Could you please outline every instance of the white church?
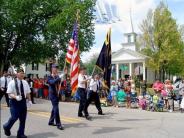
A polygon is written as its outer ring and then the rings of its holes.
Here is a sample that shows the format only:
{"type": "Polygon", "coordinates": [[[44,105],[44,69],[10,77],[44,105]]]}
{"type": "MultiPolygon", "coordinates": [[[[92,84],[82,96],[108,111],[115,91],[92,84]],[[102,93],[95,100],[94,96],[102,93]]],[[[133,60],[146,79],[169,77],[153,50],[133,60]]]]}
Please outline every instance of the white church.
{"type": "Polygon", "coordinates": [[[139,79],[143,80],[145,80],[150,83],[151,83],[155,80],[155,76],[154,72],[146,67],[146,61],[149,57],[144,55],[140,53],[136,50],[136,46],[137,36],[139,36],[135,33],[134,32],[130,33],[126,33],[124,34],[125,40],[125,42],[121,44],[122,46],[123,47],[119,50],[113,53],[112,54],[112,77],[117,80],[121,78],[135,77],[136,75],[139,79]]]}

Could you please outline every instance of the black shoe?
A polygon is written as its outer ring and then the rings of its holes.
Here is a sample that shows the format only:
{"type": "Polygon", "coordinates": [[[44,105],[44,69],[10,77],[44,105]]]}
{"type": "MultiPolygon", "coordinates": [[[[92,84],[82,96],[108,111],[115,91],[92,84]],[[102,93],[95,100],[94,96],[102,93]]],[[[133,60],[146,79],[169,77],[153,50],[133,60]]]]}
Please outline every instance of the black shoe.
{"type": "Polygon", "coordinates": [[[27,138],[27,136],[25,135],[17,135],[17,138],[27,138]]]}
{"type": "Polygon", "coordinates": [[[78,115],[78,117],[86,117],[83,115],[78,115]]]}
{"type": "Polygon", "coordinates": [[[93,119],[89,116],[86,116],[85,118],[90,121],[93,119]]]}
{"type": "Polygon", "coordinates": [[[106,115],[104,113],[100,112],[98,112],[98,115],[106,115]]]}
{"type": "Polygon", "coordinates": [[[11,134],[10,130],[6,129],[3,125],[4,133],[6,136],[10,136],[11,134]]]}
{"type": "Polygon", "coordinates": [[[60,130],[64,130],[64,127],[62,126],[58,126],[56,127],[60,130]]]}
{"type": "Polygon", "coordinates": [[[56,124],[52,123],[48,123],[49,126],[56,126],[56,124]]]}
{"type": "Polygon", "coordinates": [[[31,103],[35,104],[37,103],[33,102],[31,103]]]}

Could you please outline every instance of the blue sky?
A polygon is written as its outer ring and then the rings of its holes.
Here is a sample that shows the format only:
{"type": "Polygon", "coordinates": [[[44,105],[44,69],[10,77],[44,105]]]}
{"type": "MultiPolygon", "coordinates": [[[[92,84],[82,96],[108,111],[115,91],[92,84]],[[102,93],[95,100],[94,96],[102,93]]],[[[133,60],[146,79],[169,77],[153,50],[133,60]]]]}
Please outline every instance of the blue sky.
{"type": "MultiPolygon", "coordinates": [[[[131,32],[130,11],[130,7],[131,7],[134,30],[134,31],[138,33],[141,33],[139,27],[142,21],[146,16],[149,9],[155,9],[155,7],[159,4],[160,0],[97,0],[98,3],[96,7],[97,11],[95,14],[97,15],[97,19],[95,25],[95,43],[94,45],[89,52],[83,53],[81,57],[82,57],[83,62],[87,61],[94,53],[99,53],[102,47],[104,40],[109,27],[111,27],[112,31],[112,35],[111,40],[112,51],[116,51],[120,49],[121,47],[121,43],[125,42],[124,41],[124,37],[123,34],[129,32],[131,32]],[[107,20],[109,19],[109,21],[100,24],[102,16],[104,17],[103,19],[109,18],[107,20]],[[100,14],[101,12],[101,16],[99,16],[100,14]]],[[[177,21],[178,25],[184,24],[184,18],[183,14],[184,4],[184,0],[164,0],[168,5],[169,9],[172,13],[172,15],[177,21]]]]}

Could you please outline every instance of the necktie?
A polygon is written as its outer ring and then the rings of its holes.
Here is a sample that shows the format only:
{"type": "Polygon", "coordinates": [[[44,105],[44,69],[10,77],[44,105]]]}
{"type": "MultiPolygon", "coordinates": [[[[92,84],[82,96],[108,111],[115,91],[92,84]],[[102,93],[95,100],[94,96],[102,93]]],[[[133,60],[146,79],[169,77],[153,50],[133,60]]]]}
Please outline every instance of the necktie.
{"type": "Polygon", "coordinates": [[[22,99],[25,99],[24,90],[23,84],[21,80],[20,83],[20,88],[22,99]]]}
{"type": "Polygon", "coordinates": [[[99,89],[99,82],[97,80],[97,92],[99,89]]]}
{"type": "MultiPolygon", "coordinates": [[[[85,82],[85,88],[87,88],[87,82],[85,82]]],[[[86,80],[86,78],[87,77],[83,76],[84,80],[86,80]]]]}
{"type": "Polygon", "coordinates": [[[5,76],[5,88],[7,88],[7,78],[5,76]]]}

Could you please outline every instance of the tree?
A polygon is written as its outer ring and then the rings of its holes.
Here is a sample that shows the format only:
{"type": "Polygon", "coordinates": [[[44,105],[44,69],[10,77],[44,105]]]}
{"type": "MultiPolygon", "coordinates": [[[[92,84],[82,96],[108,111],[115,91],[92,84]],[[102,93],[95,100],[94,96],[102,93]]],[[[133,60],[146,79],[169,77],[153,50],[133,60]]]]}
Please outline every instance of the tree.
{"type": "MultiPolygon", "coordinates": [[[[142,52],[150,57],[150,58],[147,63],[147,66],[158,72],[159,76],[160,80],[161,78],[161,74],[169,73],[174,75],[179,74],[183,71],[182,67],[180,66],[184,58],[184,46],[182,41],[181,34],[178,29],[178,26],[175,19],[174,20],[171,13],[162,1],[159,6],[156,8],[154,12],[150,11],[148,14],[147,18],[142,22],[141,27],[143,34],[144,45],[145,47],[142,51],[142,52]]],[[[166,75],[163,75],[163,80],[165,76],[166,75]]]]}
{"type": "Polygon", "coordinates": [[[76,19],[76,13],[77,9],[81,9],[79,14],[81,17],[79,20],[80,25],[79,36],[80,52],[87,51],[93,45],[94,37],[94,26],[93,22],[94,16],[93,14],[95,1],[91,0],[78,1],[74,0],[10,0],[1,0],[0,9],[0,34],[1,32],[0,41],[0,61],[1,69],[8,67],[8,61],[10,61],[14,64],[18,65],[22,63],[41,62],[48,58],[52,58],[56,56],[60,50],[65,53],[68,46],[68,42],[71,36],[73,28],[73,25],[76,19]]]}
{"type": "Polygon", "coordinates": [[[179,30],[181,34],[183,42],[184,40],[184,25],[180,25],[179,30]]]}
{"type": "Polygon", "coordinates": [[[91,75],[93,71],[94,70],[94,73],[100,73],[100,70],[97,68],[95,68],[95,71],[94,68],[95,67],[98,56],[98,54],[95,54],[92,56],[91,57],[86,63],[83,63],[87,70],[87,74],[91,75]]]}

